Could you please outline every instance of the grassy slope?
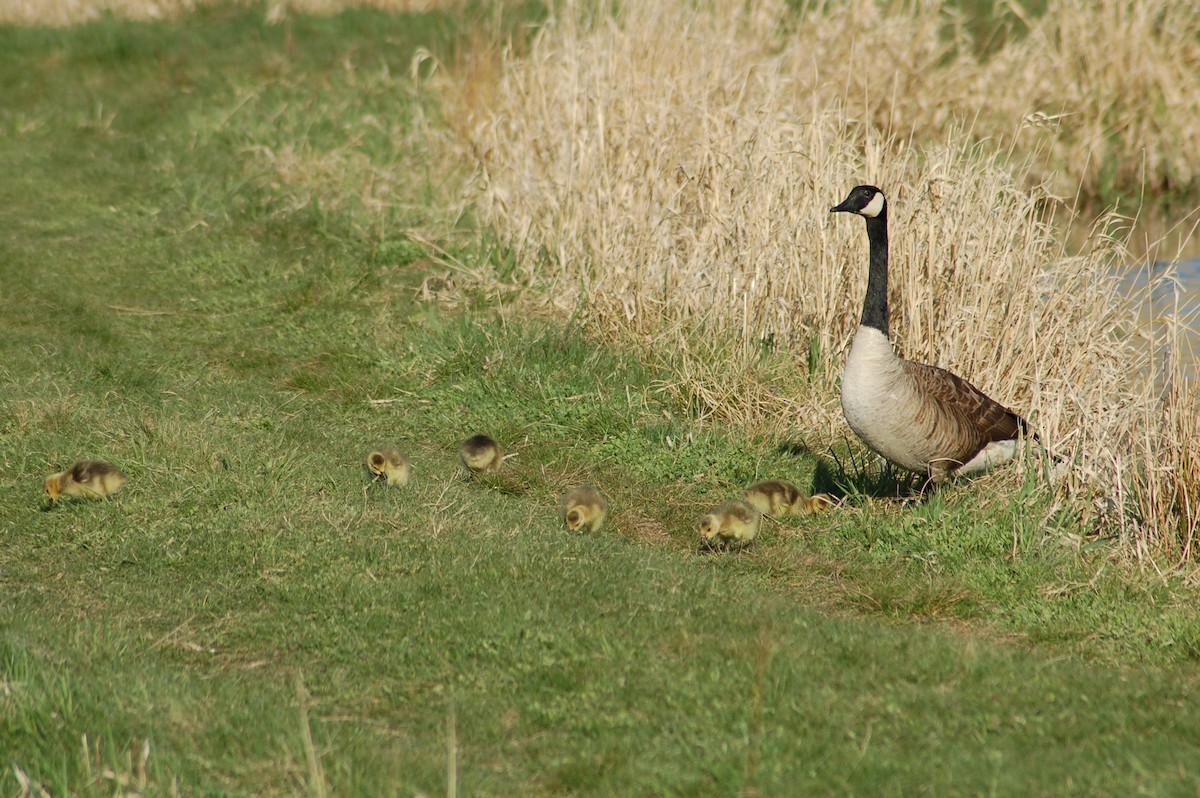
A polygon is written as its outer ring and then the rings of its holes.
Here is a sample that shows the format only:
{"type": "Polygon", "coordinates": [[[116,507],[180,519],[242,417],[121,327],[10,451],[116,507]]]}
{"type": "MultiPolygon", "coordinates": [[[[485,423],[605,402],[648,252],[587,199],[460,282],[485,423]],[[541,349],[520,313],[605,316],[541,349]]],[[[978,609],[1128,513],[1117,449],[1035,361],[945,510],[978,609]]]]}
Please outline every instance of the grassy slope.
{"type": "MultiPolygon", "coordinates": [[[[1018,489],[982,514],[971,506],[986,486],[965,488],[918,509],[867,503],[770,531],[755,553],[703,558],[690,551],[697,508],[758,475],[810,480],[815,459],[692,425],[651,389],[656,376],[637,354],[605,350],[561,322],[511,311],[494,299],[418,301],[418,287],[435,270],[394,232],[367,234],[351,210],[289,209],[265,177],[248,169],[245,148],[304,128],[314,146],[337,141],[368,112],[404,126],[420,100],[391,81],[365,85],[346,78],[347,58],[402,75],[416,46],[444,47],[457,23],[446,17],[403,18],[361,13],[268,28],[258,17],[213,10],[184,25],[105,22],[64,32],[0,31],[0,302],[0,587],[0,786],[19,792],[17,768],[56,794],[109,794],[122,780],[151,794],[293,794],[326,780],[337,795],[444,792],[447,715],[454,713],[462,794],[897,794],[1192,793],[1198,731],[1192,689],[1197,632],[1179,591],[1110,572],[1040,539],[1065,523],[1018,489]],[[39,477],[79,456],[107,456],[132,476],[118,501],[40,509],[39,477]],[[557,492],[582,479],[599,481],[614,499],[614,522],[598,537],[563,536],[552,514],[557,492]],[[454,442],[485,428],[516,450],[510,474],[486,484],[464,484],[453,468],[454,442]],[[416,462],[415,485],[401,492],[366,486],[359,461],[370,444],[398,438],[416,462]],[[977,620],[965,631],[893,622],[884,615],[977,620]],[[317,764],[306,756],[296,675],[302,672],[317,764]],[[1044,646],[999,645],[992,629],[1046,642],[1044,646]]],[[[419,169],[420,152],[364,133],[365,152],[419,169]]],[[[424,220],[420,201],[390,222],[424,220]]]]}

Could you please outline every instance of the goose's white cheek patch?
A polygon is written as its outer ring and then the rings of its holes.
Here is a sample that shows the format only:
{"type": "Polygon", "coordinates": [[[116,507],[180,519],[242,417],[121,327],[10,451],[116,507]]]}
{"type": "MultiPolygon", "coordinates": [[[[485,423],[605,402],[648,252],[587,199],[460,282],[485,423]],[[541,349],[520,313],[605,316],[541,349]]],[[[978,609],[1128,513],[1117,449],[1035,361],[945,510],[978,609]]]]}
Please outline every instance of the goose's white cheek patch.
{"type": "Polygon", "coordinates": [[[873,218],[878,216],[883,210],[885,201],[883,194],[877,192],[873,198],[860,212],[861,215],[873,218]]]}

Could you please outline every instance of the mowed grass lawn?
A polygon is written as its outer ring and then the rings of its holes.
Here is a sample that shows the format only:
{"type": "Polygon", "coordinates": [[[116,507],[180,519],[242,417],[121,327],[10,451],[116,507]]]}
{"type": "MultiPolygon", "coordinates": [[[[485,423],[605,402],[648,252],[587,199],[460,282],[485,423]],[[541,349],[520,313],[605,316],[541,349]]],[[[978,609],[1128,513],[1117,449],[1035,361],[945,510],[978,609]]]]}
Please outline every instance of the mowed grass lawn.
{"type": "MultiPolygon", "coordinates": [[[[919,507],[861,497],[826,515],[766,526],[759,547],[734,557],[697,554],[693,528],[700,511],[755,478],[784,477],[809,486],[823,456],[800,428],[779,442],[697,424],[655,389],[661,376],[641,353],[607,346],[517,291],[473,286],[403,231],[442,220],[447,167],[432,166],[418,130],[438,103],[406,77],[419,47],[451,58],[462,37],[484,28],[470,17],[359,12],[266,25],[263,10],[215,9],[172,23],[101,22],[67,30],[0,29],[0,785],[5,795],[957,795],[1194,795],[1199,788],[1198,630],[1186,584],[1141,575],[1100,551],[1060,546],[1075,531],[1031,484],[1001,478],[955,488],[919,507]],[[289,147],[308,168],[355,170],[370,162],[407,177],[382,212],[268,168],[289,147]],[[43,506],[41,478],[86,456],[113,460],[131,479],[114,501],[43,506]],[[611,522],[595,536],[563,533],[554,514],[558,494],[584,480],[599,483],[614,502],[611,522]],[[501,477],[468,483],[456,471],[457,442],[480,430],[496,435],[513,455],[501,477]],[[414,462],[414,482],[404,490],[367,485],[360,461],[376,442],[398,442],[414,462]]],[[[464,221],[444,239],[456,262],[484,272],[504,258],[464,221]]]]}

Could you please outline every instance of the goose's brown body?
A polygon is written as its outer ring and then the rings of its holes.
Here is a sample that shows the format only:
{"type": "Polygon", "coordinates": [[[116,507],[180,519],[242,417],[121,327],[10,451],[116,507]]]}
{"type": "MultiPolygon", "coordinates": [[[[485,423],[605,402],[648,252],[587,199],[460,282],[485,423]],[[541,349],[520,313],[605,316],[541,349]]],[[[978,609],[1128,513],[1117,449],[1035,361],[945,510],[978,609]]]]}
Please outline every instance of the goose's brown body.
{"type": "Polygon", "coordinates": [[[841,402],[849,426],[872,450],[894,464],[939,481],[956,472],[967,476],[1011,460],[1016,452],[1017,439],[1028,431],[1024,420],[962,378],[943,369],[905,360],[895,355],[887,338],[875,329],[861,326],[855,337],[843,377],[841,402]]]}

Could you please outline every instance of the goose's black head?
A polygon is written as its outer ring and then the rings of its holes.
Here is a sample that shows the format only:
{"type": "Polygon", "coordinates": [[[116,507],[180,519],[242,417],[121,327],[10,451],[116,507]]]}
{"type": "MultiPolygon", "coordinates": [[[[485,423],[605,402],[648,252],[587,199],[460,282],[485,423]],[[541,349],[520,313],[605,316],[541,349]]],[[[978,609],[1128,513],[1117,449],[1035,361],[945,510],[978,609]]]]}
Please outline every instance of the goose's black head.
{"type": "Polygon", "coordinates": [[[886,203],[883,192],[879,188],[869,185],[860,185],[852,189],[846,199],[838,205],[830,209],[830,212],[853,212],[868,218],[874,218],[879,216],[885,211],[886,203]]]}

